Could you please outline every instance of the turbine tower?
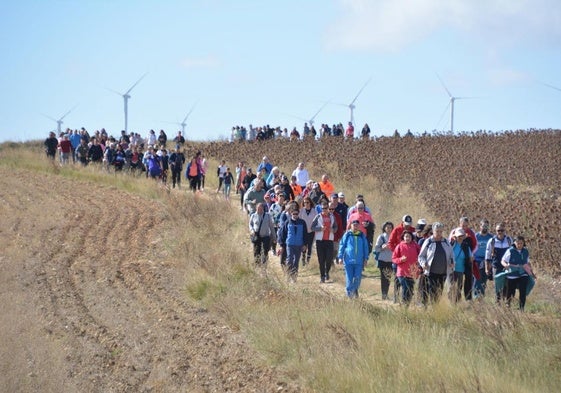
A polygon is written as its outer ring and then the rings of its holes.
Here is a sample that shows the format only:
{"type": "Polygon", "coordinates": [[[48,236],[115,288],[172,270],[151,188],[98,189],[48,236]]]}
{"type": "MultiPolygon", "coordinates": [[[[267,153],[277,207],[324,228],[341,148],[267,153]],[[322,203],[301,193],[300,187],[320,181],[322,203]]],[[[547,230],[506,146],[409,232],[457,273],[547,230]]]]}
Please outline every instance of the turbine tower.
{"type": "Polygon", "coordinates": [[[450,99],[449,101],[450,111],[450,132],[454,133],[454,105],[456,100],[463,99],[467,99],[476,98],[474,97],[457,97],[452,95],[448,89],[439,75],[437,73],[437,77],[440,81],[444,89],[448,95],[450,99]]]}
{"type": "Polygon", "coordinates": [[[124,101],[124,118],[125,122],[124,127],[125,133],[128,133],[128,101],[131,97],[129,94],[132,90],[147,74],[148,73],[145,73],[123,94],[117,91],[111,89],[107,89],[123,97],[124,101]]]}
{"type": "Polygon", "coordinates": [[[355,103],[358,98],[364,89],[370,82],[372,78],[371,76],[364,84],[360,89],[352,101],[348,104],[338,104],[347,107],[350,109],[350,121],[354,126],[354,109],[356,108],[355,103]]]}
{"type": "Polygon", "coordinates": [[[50,116],[44,114],[42,115],[56,122],[57,124],[57,133],[58,131],[57,137],[62,131],[62,127],[61,127],[64,122],[63,121],[64,118],[76,108],[76,106],[69,110],[62,116],[58,119],[58,120],[50,116]]]}
{"type": "Polygon", "coordinates": [[[187,120],[195,108],[197,104],[196,102],[191,108],[187,114],[184,118],[182,122],[165,122],[169,124],[174,124],[178,125],[182,127],[182,135],[185,136],[185,128],[187,124],[186,123],[187,120]]]}

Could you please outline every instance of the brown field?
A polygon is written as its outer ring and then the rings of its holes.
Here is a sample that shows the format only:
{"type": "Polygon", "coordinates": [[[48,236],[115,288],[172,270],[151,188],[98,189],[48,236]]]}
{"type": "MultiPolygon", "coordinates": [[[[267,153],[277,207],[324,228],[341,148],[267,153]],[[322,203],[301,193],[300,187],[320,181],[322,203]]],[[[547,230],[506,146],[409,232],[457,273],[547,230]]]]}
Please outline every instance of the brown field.
{"type": "MultiPolygon", "coordinates": [[[[199,280],[196,271],[203,271],[200,277],[244,275],[242,257],[249,247],[238,210],[217,199],[218,206],[233,214],[228,224],[235,230],[222,236],[233,238],[222,247],[238,247],[227,252],[240,264],[219,265],[219,242],[195,244],[205,235],[223,233],[222,222],[216,222],[204,200],[183,196],[185,191],[168,193],[160,187],[157,198],[72,175],[72,170],[62,174],[59,168],[26,169],[3,162],[0,166],[0,201],[2,252],[0,256],[0,330],[0,390],[10,392],[277,392],[308,391],[306,378],[274,365],[248,341],[243,329],[245,322],[232,317],[227,298],[209,309],[192,300],[198,296],[185,290],[187,280],[192,288],[214,285],[212,280],[199,280]],[[181,226],[184,239],[177,234],[175,226],[181,226]],[[223,272],[209,271],[215,266],[222,266],[223,272]]],[[[476,222],[484,216],[493,222],[505,221],[510,234],[525,234],[537,272],[557,276],[561,273],[559,258],[561,247],[556,237],[561,220],[561,131],[543,131],[498,135],[435,136],[419,138],[383,138],[373,141],[271,141],[247,144],[210,143],[192,144],[188,151],[201,150],[213,160],[225,159],[232,167],[241,159],[255,167],[265,153],[289,173],[303,159],[314,177],[328,171],[339,189],[361,190],[361,184],[376,184],[397,199],[405,188],[412,190],[432,213],[451,228],[463,214],[476,222]]],[[[340,269],[334,274],[338,282],[322,295],[333,298],[342,293],[340,269]]],[[[268,302],[291,297],[276,286],[264,296],[268,302]]],[[[310,268],[302,272],[303,284],[308,279],[317,286],[317,276],[310,268]]],[[[379,296],[367,286],[366,300],[379,296]]],[[[257,297],[253,304],[263,307],[262,299],[257,297]]],[[[339,326],[334,333],[346,332],[339,326]]]]}

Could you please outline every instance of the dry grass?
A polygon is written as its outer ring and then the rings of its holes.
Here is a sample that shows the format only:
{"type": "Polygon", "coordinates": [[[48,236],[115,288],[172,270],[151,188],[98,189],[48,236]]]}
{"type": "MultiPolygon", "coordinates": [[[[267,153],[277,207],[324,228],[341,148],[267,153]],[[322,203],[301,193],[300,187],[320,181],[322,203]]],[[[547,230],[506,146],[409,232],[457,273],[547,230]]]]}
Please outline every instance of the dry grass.
{"type": "MultiPolygon", "coordinates": [[[[561,383],[561,342],[558,337],[561,316],[559,282],[545,274],[528,300],[526,313],[496,307],[490,300],[452,306],[445,300],[430,309],[383,308],[360,301],[348,301],[341,297],[324,295],[303,285],[289,287],[275,275],[270,267],[265,273],[252,267],[245,217],[240,214],[236,203],[230,204],[213,195],[199,196],[188,193],[169,193],[154,191],[153,183],[116,177],[64,168],[58,174],[86,182],[105,182],[134,193],[149,195],[165,207],[169,224],[182,229],[169,241],[170,258],[184,260],[181,271],[185,278],[185,294],[196,304],[220,315],[235,329],[243,333],[260,353],[263,361],[277,367],[311,391],[330,392],[409,391],[455,391],[502,392],[556,391],[561,383]]],[[[326,169],[332,175],[335,185],[349,196],[358,193],[364,194],[378,224],[378,234],[383,220],[390,219],[395,222],[405,213],[431,220],[442,217],[434,211],[434,197],[424,192],[416,193],[414,185],[397,176],[392,186],[377,173],[350,178],[346,169],[331,159],[326,168],[320,168],[320,159],[310,160],[309,166],[313,176],[319,176],[326,169]]],[[[212,160],[207,190],[216,186],[212,160]]],[[[276,158],[282,169],[295,167],[297,163],[276,158]]],[[[441,198],[452,198],[456,189],[441,189],[441,198]]],[[[256,163],[263,153],[258,146],[251,151],[256,163]]],[[[27,168],[35,171],[48,170],[43,162],[27,168]]],[[[446,216],[457,217],[468,204],[451,213],[446,210],[446,216]]],[[[6,151],[1,149],[2,165],[6,165],[6,151]]],[[[532,187],[528,185],[521,194],[526,198],[532,187]]],[[[320,152],[317,157],[329,157],[330,153],[320,152]]],[[[462,198],[476,193],[470,189],[462,198]]],[[[504,191],[505,195],[512,195],[508,187],[504,191]]],[[[439,206],[447,209],[447,202],[439,206]]]]}

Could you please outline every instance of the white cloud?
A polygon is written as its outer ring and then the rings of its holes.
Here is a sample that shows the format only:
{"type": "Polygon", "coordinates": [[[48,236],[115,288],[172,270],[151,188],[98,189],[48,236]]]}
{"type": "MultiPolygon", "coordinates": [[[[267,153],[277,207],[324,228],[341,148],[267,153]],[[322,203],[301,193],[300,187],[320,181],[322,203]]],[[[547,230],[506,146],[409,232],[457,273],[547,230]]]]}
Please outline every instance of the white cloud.
{"type": "Polygon", "coordinates": [[[210,55],[203,57],[187,57],[180,60],[180,65],[185,68],[216,68],[221,65],[220,61],[214,56],[210,55]]]}
{"type": "Polygon", "coordinates": [[[327,46],[331,49],[370,50],[388,52],[396,51],[421,40],[438,30],[452,30],[485,40],[488,44],[512,45],[519,42],[535,44],[552,43],[557,45],[561,37],[561,3],[557,0],[340,0],[341,18],[332,24],[327,33],[327,46]]]}

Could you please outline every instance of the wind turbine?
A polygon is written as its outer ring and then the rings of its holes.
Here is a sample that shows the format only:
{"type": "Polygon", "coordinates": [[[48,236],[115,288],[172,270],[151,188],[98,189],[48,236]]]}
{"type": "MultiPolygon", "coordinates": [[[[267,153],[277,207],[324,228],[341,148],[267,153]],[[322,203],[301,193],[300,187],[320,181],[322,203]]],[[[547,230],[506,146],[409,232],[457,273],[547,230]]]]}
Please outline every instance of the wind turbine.
{"type": "Polygon", "coordinates": [[[314,124],[315,119],[320,112],[329,104],[330,104],[332,100],[328,100],[330,101],[325,102],[310,119],[308,119],[296,116],[290,116],[299,119],[306,122],[311,126],[314,124]]]}
{"type": "Polygon", "coordinates": [[[198,103],[195,103],[184,118],[182,122],[166,122],[166,123],[179,125],[180,126],[182,127],[182,135],[185,136],[185,128],[187,124],[186,123],[187,120],[195,108],[197,104],[198,103]]]}
{"type": "Polygon", "coordinates": [[[131,97],[129,94],[132,90],[147,74],[148,73],[145,73],[123,94],[117,91],[111,89],[107,89],[123,97],[124,101],[124,113],[125,125],[124,127],[125,133],[128,133],[128,101],[131,97]]]}
{"type": "Polygon", "coordinates": [[[372,78],[371,76],[364,84],[360,89],[352,101],[348,104],[338,104],[340,105],[348,107],[350,110],[350,121],[354,126],[354,109],[356,108],[355,103],[358,98],[364,89],[370,82],[372,78]]]}
{"type": "Polygon", "coordinates": [[[42,115],[56,122],[57,124],[57,137],[62,131],[62,127],[61,127],[64,122],[63,123],[63,119],[77,107],[77,105],[76,105],[65,113],[65,114],[58,119],[58,120],[50,116],[43,114],[42,115]]]}
{"type": "Polygon", "coordinates": [[[452,132],[453,134],[454,128],[454,105],[456,100],[463,99],[471,99],[476,97],[457,97],[452,95],[446,86],[441,78],[437,73],[436,75],[437,77],[440,81],[444,89],[447,93],[450,99],[449,101],[450,111],[450,132],[452,132]]]}

